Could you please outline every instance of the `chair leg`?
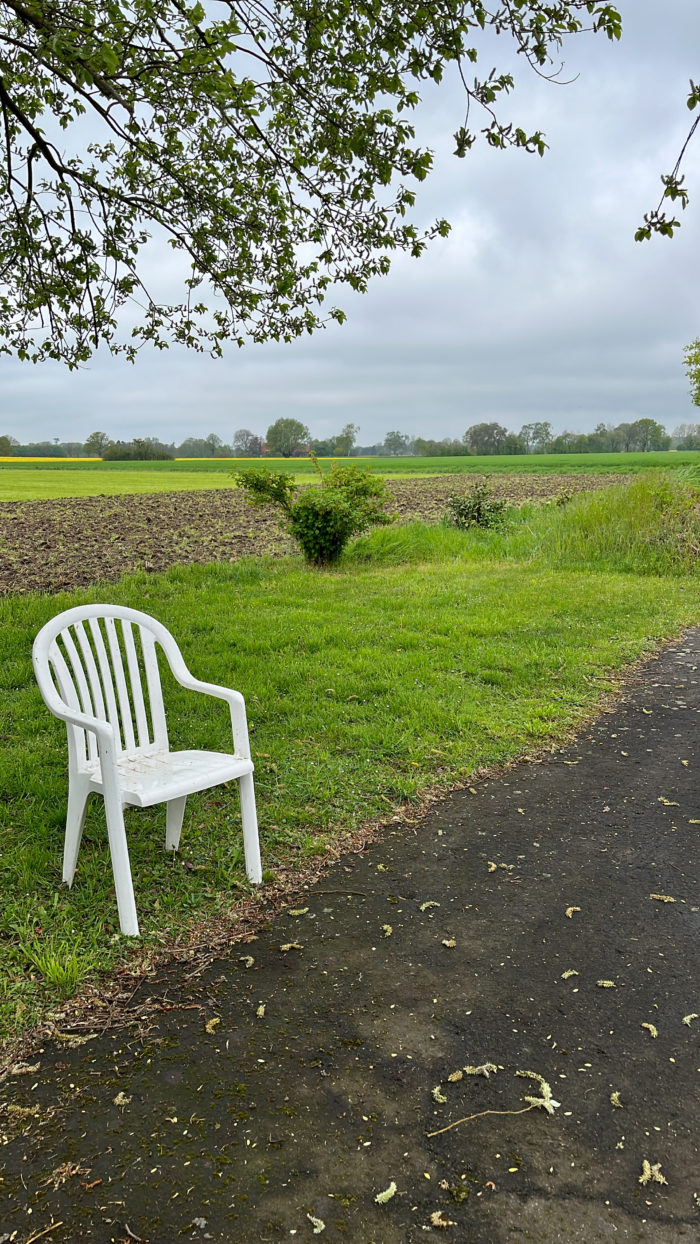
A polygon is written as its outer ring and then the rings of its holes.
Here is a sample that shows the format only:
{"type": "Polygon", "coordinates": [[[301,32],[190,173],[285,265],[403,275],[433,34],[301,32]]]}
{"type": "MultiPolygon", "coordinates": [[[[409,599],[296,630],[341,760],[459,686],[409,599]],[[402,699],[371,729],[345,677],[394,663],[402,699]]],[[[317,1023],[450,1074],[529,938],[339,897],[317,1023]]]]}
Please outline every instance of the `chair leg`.
{"type": "Polygon", "coordinates": [[[243,831],[246,872],[250,881],[258,884],[262,882],[262,872],[255,797],[254,784],[252,774],[247,774],[239,779],[239,790],[243,831]]]}
{"type": "Polygon", "coordinates": [[[90,791],[82,781],[73,779],[69,784],[69,788],[65,836],[62,879],[64,883],[71,887],[74,879],[85,820],[90,791]]]}
{"type": "Polygon", "coordinates": [[[174,852],[178,850],[184,815],[187,796],[183,796],[166,802],[166,827],[165,850],[174,852]]]}
{"type": "Polygon", "coordinates": [[[121,803],[105,798],[105,806],[108,834],[121,932],[125,935],[139,937],[139,929],[122,807],[121,803]]]}

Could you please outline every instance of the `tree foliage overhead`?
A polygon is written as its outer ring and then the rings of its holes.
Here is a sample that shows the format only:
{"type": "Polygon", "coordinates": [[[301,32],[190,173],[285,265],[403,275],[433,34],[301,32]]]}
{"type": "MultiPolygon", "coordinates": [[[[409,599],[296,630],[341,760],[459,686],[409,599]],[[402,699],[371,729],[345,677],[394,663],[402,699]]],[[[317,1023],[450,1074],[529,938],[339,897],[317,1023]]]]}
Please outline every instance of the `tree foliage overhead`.
{"type": "Polygon", "coordinates": [[[690,392],[692,400],[695,405],[700,406],[700,338],[696,338],[684,348],[684,359],[686,374],[690,383],[690,392]]]}
{"type": "Polygon", "coordinates": [[[479,136],[494,148],[518,147],[543,154],[542,133],[528,132],[501,115],[500,105],[514,84],[511,74],[480,65],[480,47],[491,31],[509,40],[537,72],[547,73],[564,39],[588,28],[617,39],[621,22],[615,7],[599,0],[428,0],[418,5],[399,0],[249,0],[106,0],[102,3],[23,0],[0,4],[0,177],[0,352],[79,365],[101,342],[131,358],[144,341],[163,348],[173,341],[219,354],[224,341],[291,339],[344,312],[321,306],[334,284],[362,291],[374,275],[387,272],[393,251],[420,255],[430,237],[448,232],[445,220],[421,234],[410,218],[415,186],[430,170],[431,154],[417,146],[410,118],[424,81],[438,82],[451,67],[465,83],[466,118],[455,134],[455,152],[463,157],[479,136]],[[150,234],[168,241],[184,262],[182,301],[170,305],[163,290],[149,286],[142,252],[150,234]],[[120,339],[116,323],[127,302],[136,327],[120,339]]]}
{"type": "MultiPolygon", "coordinates": [[[[673,214],[672,208],[670,216],[666,210],[669,202],[674,205],[679,204],[684,211],[688,204],[689,194],[684,182],[684,176],[680,171],[687,149],[700,124],[700,115],[692,122],[672,172],[661,176],[663,191],[657,207],[645,215],[643,225],[638,228],[635,234],[635,240],[640,241],[648,240],[654,232],[665,236],[672,237],[676,229],[680,227],[680,222],[673,214]]],[[[689,110],[694,111],[700,104],[700,86],[691,79],[686,103],[689,110]]]]}

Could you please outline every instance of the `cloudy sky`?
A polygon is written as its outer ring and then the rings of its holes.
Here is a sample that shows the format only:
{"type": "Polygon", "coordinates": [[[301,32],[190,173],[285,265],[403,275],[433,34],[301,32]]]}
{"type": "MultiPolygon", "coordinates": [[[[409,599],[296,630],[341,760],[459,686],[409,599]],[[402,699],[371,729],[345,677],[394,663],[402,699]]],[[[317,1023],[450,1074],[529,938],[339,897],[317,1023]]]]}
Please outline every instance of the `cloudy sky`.
{"type": "MultiPolygon", "coordinates": [[[[43,439],[81,440],[96,429],[118,438],[152,434],[168,441],[215,432],[226,441],[242,426],[262,434],[278,416],[298,417],[318,437],[330,436],[349,420],[360,426],[360,444],[375,444],[391,429],[435,438],[458,437],[474,422],[496,420],[513,430],[534,419],[548,419],[556,430],[589,431],[597,423],[652,417],[669,427],[700,420],[700,411],[690,403],[682,362],[682,346],[700,334],[700,137],[690,149],[684,166],[692,200],[675,237],[635,244],[633,232],[660,197],[660,174],[671,170],[692,118],[685,106],[689,78],[700,79],[700,4],[692,0],[619,0],[625,26],[621,44],[585,34],[568,44],[564,74],[570,85],[549,85],[517,66],[520,78],[510,113],[521,125],[544,129],[550,148],[544,158],[475,148],[463,161],[452,157],[452,134],[463,119],[463,102],[456,82],[427,92],[418,119],[419,138],[435,151],[435,169],[417,201],[422,224],[444,214],[453,225],[449,239],[436,242],[419,261],[403,257],[364,295],[343,297],[348,322],[295,343],[230,348],[221,361],[178,350],[143,353],[134,366],[101,353],[79,374],[48,363],[37,367],[0,359],[4,399],[0,429],[24,441],[43,439]]],[[[500,48],[499,67],[509,60],[500,48]]]]}

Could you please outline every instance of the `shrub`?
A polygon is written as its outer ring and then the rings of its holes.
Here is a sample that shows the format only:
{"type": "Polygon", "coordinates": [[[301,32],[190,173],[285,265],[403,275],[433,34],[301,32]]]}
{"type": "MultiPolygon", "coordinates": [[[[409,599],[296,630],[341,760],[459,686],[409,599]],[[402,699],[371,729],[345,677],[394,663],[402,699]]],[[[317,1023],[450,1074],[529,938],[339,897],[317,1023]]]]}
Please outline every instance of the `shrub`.
{"type": "Polygon", "coordinates": [[[474,485],[470,493],[462,494],[453,494],[448,498],[445,519],[448,524],[463,531],[471,527],[490,528],[498,526],[503,520],[506,502],[494,497],[486,481],[482,481],[474,485]]]}
{"type": "Polygon", "coordinates": [[[288,474],[271,472],[264,467],[238,472],[234,477],[238,485],[246,491],[250,503],[255,506],[276,505],[283,513],[283,525],[295,539],[308,563],[319,566],[329,565],[337,561],[349,540],[375,526],[384,525],[394,520],[383,510],[387,499],[385,481],[354,465],[342,467],[333,462],[330,473],[323,474],[316,458],[312,453],[312,460],[321,479],[320,488],[307,488],[295,494],[294,480],[288,474]]]}

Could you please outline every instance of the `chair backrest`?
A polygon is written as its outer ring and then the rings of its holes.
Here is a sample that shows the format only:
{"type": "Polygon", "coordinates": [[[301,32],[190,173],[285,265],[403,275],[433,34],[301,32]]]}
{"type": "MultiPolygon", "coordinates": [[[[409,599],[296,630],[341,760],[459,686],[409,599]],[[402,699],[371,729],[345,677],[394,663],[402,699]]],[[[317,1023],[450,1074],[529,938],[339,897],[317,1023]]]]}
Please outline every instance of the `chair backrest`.
{"type": "MultiPolygon", "coordinates": [[[[168,749],[168,740],[156,646],[157,641],[171,651],[176,647],[173,637],[158,621],[139,611],[114,605],[95,604],[77,607],[59,614],[45,625],[36,637],[33,648],[33,663],[40,690],[48,707],[59,716],[61,706],[111,724],[119,752],[145,752],[168,749]]],[[[95,734],[68,722],[68,738],[71,757],[78,767],[98,756],[95,734]]]]}

